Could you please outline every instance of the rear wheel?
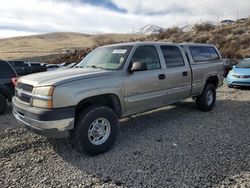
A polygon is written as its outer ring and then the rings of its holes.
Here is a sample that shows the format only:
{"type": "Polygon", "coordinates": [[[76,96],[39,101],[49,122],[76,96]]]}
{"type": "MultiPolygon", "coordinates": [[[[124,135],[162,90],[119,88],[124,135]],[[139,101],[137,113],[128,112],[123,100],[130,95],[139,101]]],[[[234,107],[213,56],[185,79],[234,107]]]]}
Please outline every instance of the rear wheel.
{"type": "Polygon", "coordinates": [[[95,155],[106,152],[115,142],[118,130],[118,120],[117,116],[110,108],[103,106],[99,106],[95,105],[87,108],[81,112],[78,116],[72,136],[73,143],[75,148],[80,152],[84,152],[88,154],[95,155]]]}
{"type": "Polygon", "coordinates": [[[212,110],[215,104],[216,98],[216,90],[214,85],[212,84],[207,84],[204,90],[200,96],[196,97],[196,103],[198,108],[203,111],[208,111],[212,110]]]}
{"type": "Polygon", "coordinates": [[[6,99],[1,93],[0,95],[0,115],[4,113],[7,103],[6,99]]]}

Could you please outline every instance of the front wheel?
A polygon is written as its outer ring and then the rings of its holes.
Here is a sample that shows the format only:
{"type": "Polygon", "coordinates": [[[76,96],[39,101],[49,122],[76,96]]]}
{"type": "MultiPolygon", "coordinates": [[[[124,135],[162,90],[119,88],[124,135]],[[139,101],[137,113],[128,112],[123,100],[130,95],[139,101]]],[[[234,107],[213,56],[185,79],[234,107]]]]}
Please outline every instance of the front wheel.
{"type": "Polygon", "coordinates": [[[214,85],[210,84],[206,85],[206,86],[204,90],[200,96],[196,97],[196,102],[198,109],[202,110],[203,111],[208,111],[212,110],[215,104],[216,98],[216,90],[214,85]]]}
{"type": "Polygon", "coordinates": [[[118,126],[119,122],[116,114],[108,107],[95,105],[87,108],[81,112],[78,116],[72,136],[73,143],[75,148],[80,152],[84,152],[91,155],[95,155],[106,152],[115,142],[118,130],[118,126]]]}

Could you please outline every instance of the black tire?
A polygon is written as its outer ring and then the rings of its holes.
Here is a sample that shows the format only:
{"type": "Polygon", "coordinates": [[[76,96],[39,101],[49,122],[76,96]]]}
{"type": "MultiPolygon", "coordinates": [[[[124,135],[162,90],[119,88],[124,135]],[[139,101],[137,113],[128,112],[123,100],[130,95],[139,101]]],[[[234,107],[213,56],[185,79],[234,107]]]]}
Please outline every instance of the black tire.
{"type": "Polygon", "coordinates": [[[7,102],[5,97],[1,94],[0,95],[0,115],[3,114],[6,108],[7,102]]]}
{"type": "Polygon", "coordinates": [[[200,111],[206,111],[204,112],[210,111],[212,110],[215,104],[216,100],[216,90],[214,85],[212,84],[207,84],[204,89],[201,95],[196,97],[196,102],[198,109],[202,110],[200,111]],[[211,93],[212,99],[211,97],[209,101],[208,99],[208,95],[210,95],[211,93]]]}
{"type": "MultiPolygon", "coordinates": [[[[73,141],[73,145],[80,153],[84,152],[91,155],[95,155],[106,152],[106,151],[110,149],[111,147],[115,142],[118,131],[118,127],[119,123],[117,115],[110,108],[103,106],[94,105],[87,108],[78,114],[75,125],[75,127],[71,135],[71,140],[73,141]],[[108,136],[106,136],[106,140],[102,143],[98,145],[91,143],[91,139],[93,143],[94,142],[93,140],[94,136],[90,136],[89,132],[92,127],[93,130],[93,124],[99,120],[100,122],[100,119],[104,119],[104,121],[110,125],[109,132],[108,136]]],[[[108,124],[103,123],[106,125],[108,124]]],[[[107,126],[106,129],[108,129],[107,126]]]]}

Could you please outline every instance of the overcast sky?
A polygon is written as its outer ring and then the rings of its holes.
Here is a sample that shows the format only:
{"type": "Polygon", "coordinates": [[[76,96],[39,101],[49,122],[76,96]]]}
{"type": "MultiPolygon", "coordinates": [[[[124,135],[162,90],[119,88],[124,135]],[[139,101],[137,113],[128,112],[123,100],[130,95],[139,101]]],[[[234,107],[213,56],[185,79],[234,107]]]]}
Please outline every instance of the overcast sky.
{"type": "Polygon", "coordinates": [[[216,22],[223,19],[231,19],[236,20],[238,11],[238,18],[250,16],[250,0],[185,0],[0,0],[0,38],[51,32],[62,32],[66,31],[88,33],[127,33],[140,28],[148,24],[154,24],[165,28],[175,26],[182,26],[189,23],[195,23],[207,20],[216,22]]]}

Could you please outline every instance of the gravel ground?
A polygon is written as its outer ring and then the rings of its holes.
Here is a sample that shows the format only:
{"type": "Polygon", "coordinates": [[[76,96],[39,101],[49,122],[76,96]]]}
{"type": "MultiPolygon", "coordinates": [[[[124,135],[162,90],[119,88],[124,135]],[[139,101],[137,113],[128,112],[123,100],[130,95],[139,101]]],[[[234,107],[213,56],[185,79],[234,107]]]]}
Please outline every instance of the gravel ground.
{"type": "Polygon", "coordinates": [[[250,188],[250,90],[230,89],[224,86],[218,90],[218,97],[217,104],[213,111],[205,113],[197,110],[193,101],[188,100],[163,108],[122,120],[117,141],[113,148],[107,153],[92,157],[77,153],[70,145],[67,139],[49,140],[33,133],[18,125],[11,114],[9,109],[7,114],[0,116],[0,183],[1,187],[102,187],[225,187],[250,188]]]}

